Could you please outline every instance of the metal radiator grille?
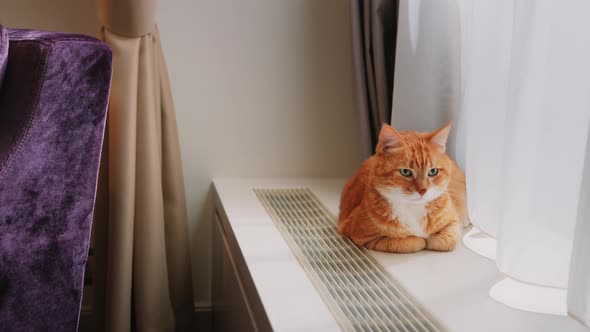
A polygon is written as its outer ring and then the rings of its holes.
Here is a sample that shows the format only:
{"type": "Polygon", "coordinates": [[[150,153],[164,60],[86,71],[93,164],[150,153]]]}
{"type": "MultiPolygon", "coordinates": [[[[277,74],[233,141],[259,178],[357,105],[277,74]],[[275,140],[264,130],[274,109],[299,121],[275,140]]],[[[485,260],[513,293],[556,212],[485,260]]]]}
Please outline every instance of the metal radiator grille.
{"type": "Polygon", "coordinates": [[[445,331],[441,324],[432,317],[393,276],[388,273],[383,267],[366,249],[358,247],[337,232],[333,219],[316,197],[309,189],[254,189],[257,195],[307,274],[344,331],[393,331],[408,332],[445,331]]]}

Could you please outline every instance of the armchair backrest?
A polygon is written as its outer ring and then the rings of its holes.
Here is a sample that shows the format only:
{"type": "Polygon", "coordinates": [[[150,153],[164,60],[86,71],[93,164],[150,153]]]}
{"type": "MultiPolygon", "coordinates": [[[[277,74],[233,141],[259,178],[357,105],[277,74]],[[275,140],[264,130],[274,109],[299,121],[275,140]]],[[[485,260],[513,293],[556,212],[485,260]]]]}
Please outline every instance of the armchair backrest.
{"type": "Polygon", "coordinates": [[[105,44],[94,38],[78,35],[29,30],[8,29],[9,46],[7,67],[0,93],[0,331],[73,331],[77,329],[82,294],[85,263],[87,258],[101,147],[106,118],[111,75],[111,51],[105,44]]]}

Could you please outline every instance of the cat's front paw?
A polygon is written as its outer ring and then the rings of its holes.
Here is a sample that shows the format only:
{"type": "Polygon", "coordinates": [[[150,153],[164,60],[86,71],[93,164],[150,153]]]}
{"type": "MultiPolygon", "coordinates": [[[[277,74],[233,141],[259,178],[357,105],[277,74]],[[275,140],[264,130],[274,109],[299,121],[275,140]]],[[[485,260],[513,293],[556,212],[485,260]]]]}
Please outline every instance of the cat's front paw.
{"type": "Polygon", "coordinates": [[[458,240],[456,236],[452,234],[444,233],[437,233],[433,234],[426,239],[426,249],[438,251],[452,251],[456,247],[458,240]]]}
{"type": "Polygon", "coordinates": [[[372,250],[397,253],[412,253],[423,250],[426,246],[426,242],[424,238],[411,236],[404,238],[395,238],[383,237],[375,239],[365,244],[365,247],[372,250]]]}
{"type": "Polygon", "coordinates": [[[404,239],[405,240],[403,248],[400,252],[404,252],[408,253],[417,252],[425,249],[426,245],[426,242],[424,238],[413,236],[411,236],[404,239]]]}

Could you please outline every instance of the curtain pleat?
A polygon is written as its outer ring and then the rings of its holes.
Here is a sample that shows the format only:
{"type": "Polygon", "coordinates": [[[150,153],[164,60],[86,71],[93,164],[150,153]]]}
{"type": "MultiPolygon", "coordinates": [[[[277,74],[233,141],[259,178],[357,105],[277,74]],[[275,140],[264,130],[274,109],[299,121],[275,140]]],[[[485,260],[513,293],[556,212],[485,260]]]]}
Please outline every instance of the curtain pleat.
{"type": "MultiPolygon", "coordinates": [[[[192,322],[193,312],[192,283],[190,268],[190,261],[187,222],[187,211],[180,149],[177,124],[168,72],[162,49],[161,43],[157,43],[156,57],[160,76],[161,102],[162,156],[162,172],[167,175],[162,187],[163,194],[165,199],[164,210],[164,220],[179,221],[165,223],[166,246],[168,269],[169,285],[178,285],[170,288],[170,294],[173,307],[175,311],[176,325],[180,327],[188,326],[192,322]]],[[[157,29],[155,37],[159,39],[159,33],[157,29]]]]}
{"type": "Polygon", "coordinates": [[[398,0],[351,0],[353,64],[353,98],[354,108],[360,128],[362,157],[366,158],[373,154],[381,126],[385,123],[390,123],[392,102],[397,27],[398,7],[398,0]]]}
{"type": "MultiPolygon", "coordinates": [[[[124,35],[103,27],[101,37],[113,50],[113,76],[107,124],[96,207],[94,238],[96,253],[95,301],[94,306],[96,323],[99,331],[164,331],[185,330],[190,327],[192,314],[192,296],[185,195],[175,115],[167,72],[156,26],[154,22],[151,31],[139,36],[124,35]]],[[[132,6],[113,5],[111,1],[102,1],[101,6],[104,25],[114,27],[120,26],[107,21],[111,10],[117,8],[137,8],[138,2],[134,0],[132,6]]],[[[127,34],[142,29],[121,26],[122,31],[127,34]]],[[[124,13],[117,11],[117,23],[124,19],[124,13]]],[[[147,18],[128,21],[145,23],[147,18]]],[[[153,10],[144,10],[151,15],[153,10]]]]}
{"type": "Polygon", "coordinates": [[[567,306],[570,314],[588,327],[590,327],[590,261],[587,254],[590,253],[590,241],[587,240],[590,233],[590,201],[590,129],[587,135],[585,158],[582,182],[579,199],[576,229],[574,237],[573,250],[570,267],[567,300],[567,306]]]}

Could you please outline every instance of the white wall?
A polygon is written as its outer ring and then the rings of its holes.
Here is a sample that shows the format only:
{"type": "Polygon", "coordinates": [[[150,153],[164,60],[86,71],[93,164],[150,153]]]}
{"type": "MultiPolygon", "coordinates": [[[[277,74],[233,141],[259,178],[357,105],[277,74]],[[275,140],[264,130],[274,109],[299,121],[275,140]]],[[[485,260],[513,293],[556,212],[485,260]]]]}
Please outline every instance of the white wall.
{"type": "Polygon", "coordinates": [[[358,165],[359,141],[351,105],[351,57],[348,1],[336,0],[220,0],[216,1],[162,0],[158,9],[158,21],[172,84],[181,142],[189,210],[195,292],[195,301],[207,303],[210,292],[209,268],[210,262],[210,203],[207,198],[212,178],[242,176],[349,176],[358,165]]]}
{"type": "MultiPolygon", "coordinates": [[[[174,96],[182,150],[188,202],[195,298],[199,305],[207,306],[210,299],[210,221],[211,203],[208,196],[212,177],[273,176],[349,176],[360,163],[357,131],[352,110],[350,30],[348,0],[219,0],[215,1],[175,0],[160,0],[157,14],[174,96]]],[[[30,27],[95,34],[97,30],[97,6],[95,0],[0,0],[0,25],[30,27]]]]}

